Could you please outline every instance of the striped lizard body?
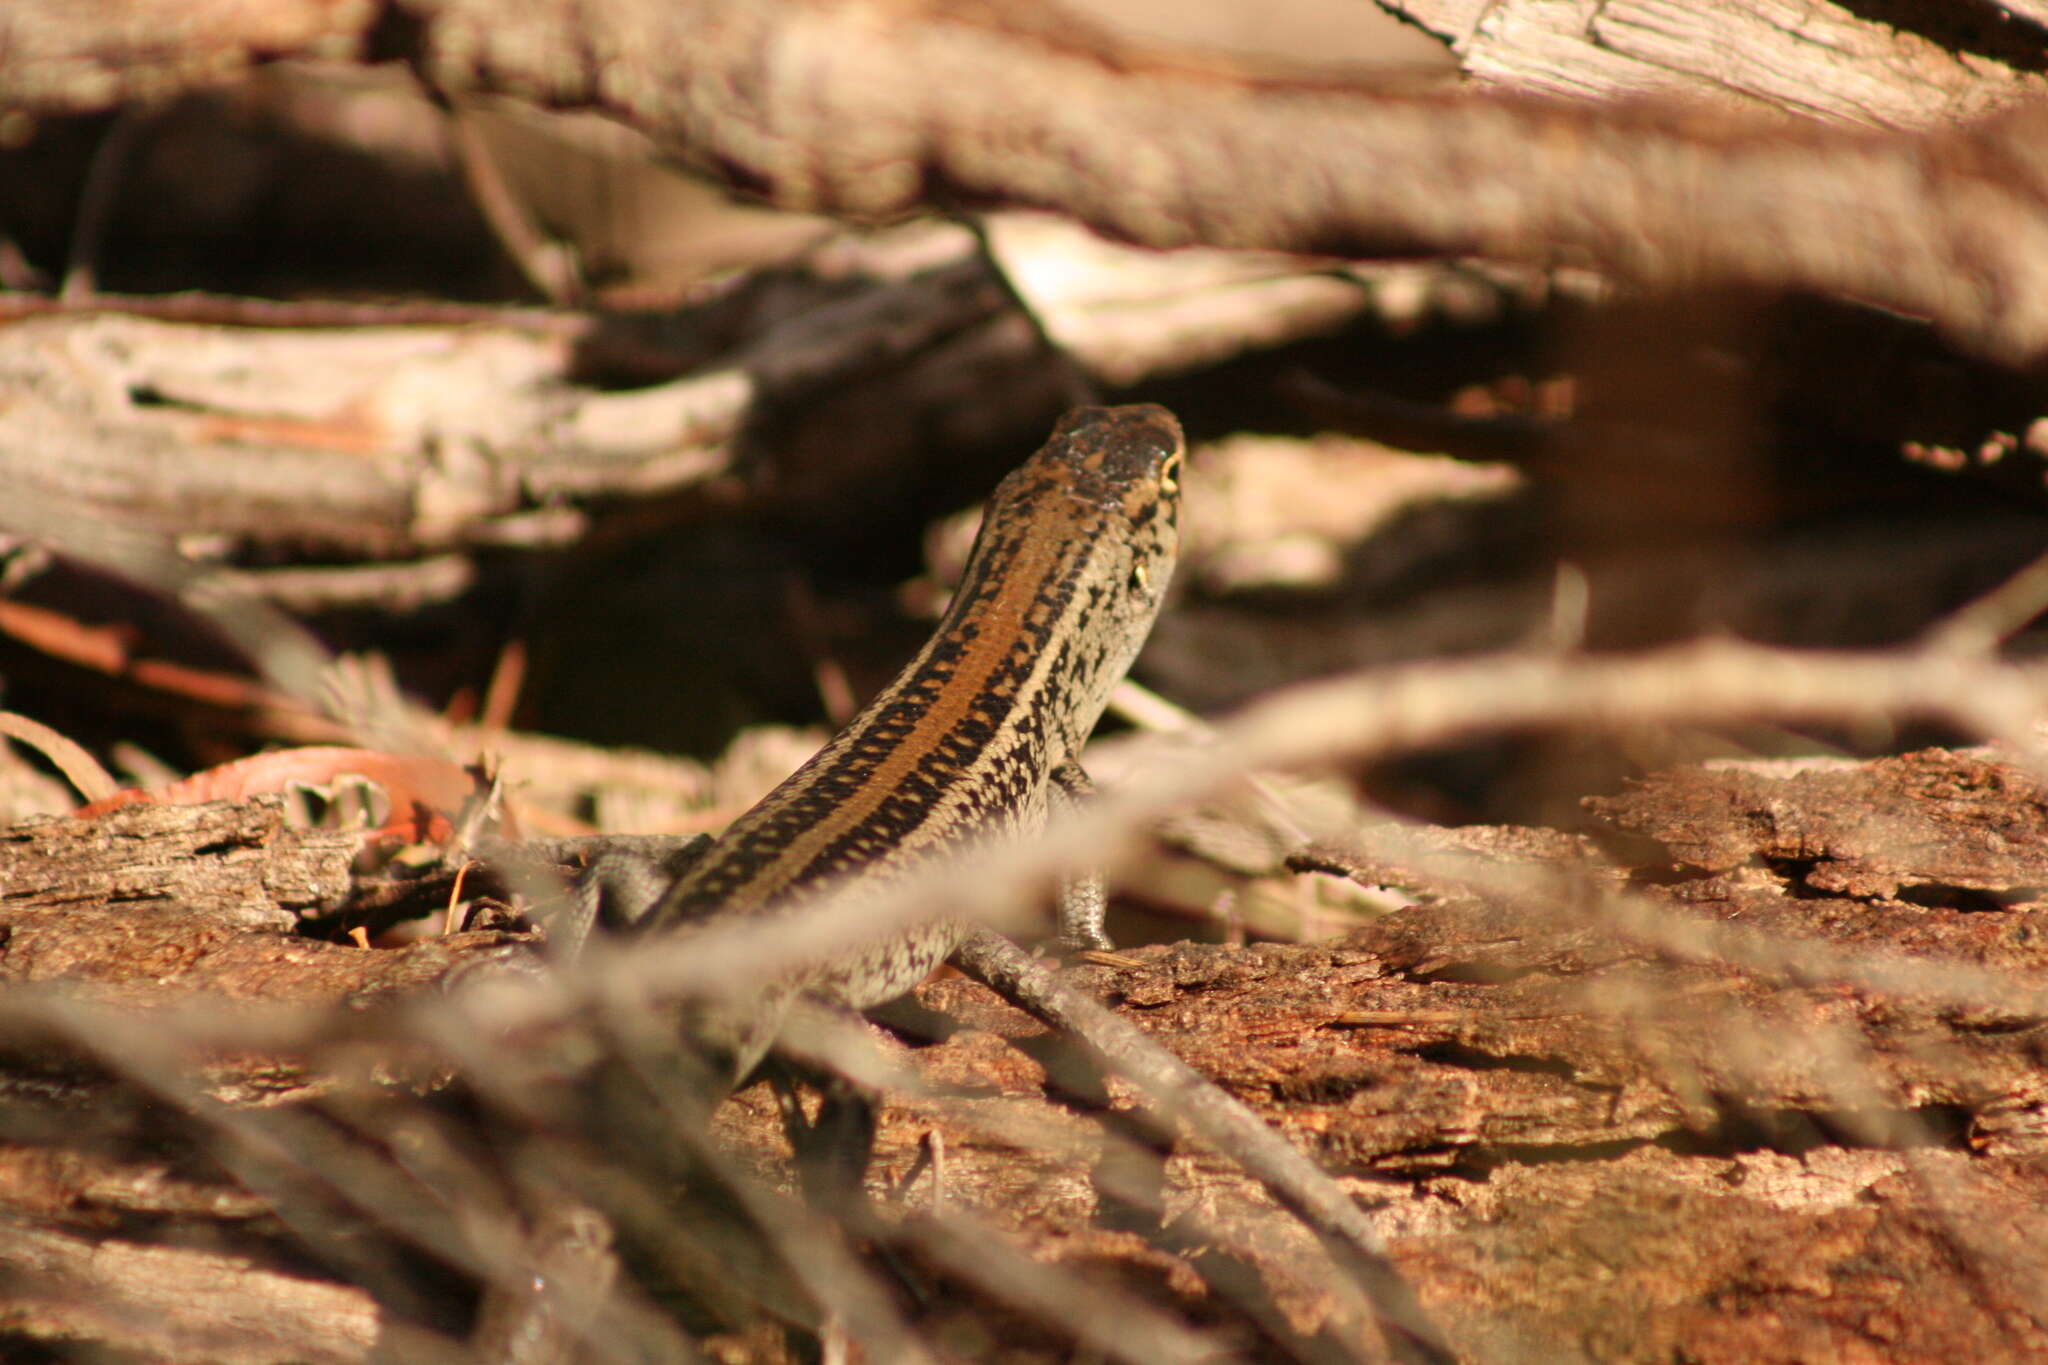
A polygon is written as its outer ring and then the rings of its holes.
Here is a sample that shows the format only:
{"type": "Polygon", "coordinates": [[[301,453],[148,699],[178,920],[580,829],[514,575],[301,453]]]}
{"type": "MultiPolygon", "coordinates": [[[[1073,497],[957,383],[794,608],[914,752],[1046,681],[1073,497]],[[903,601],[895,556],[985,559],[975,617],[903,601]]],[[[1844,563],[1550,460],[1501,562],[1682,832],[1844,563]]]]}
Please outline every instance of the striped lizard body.
{"type": "MultiPolygon", "coordinates": [[[[1150,630],[1175,561],[1183,436],[1173,415],[1154,405],[1075,409],[1063,418],[1047,443],[1001,483],[991,498],[961,583],[933,636],[903,672],[812,759],[745,814],[668,890],[643,924],[656,932],[789,909],[826,893],[868,895],[936,857],[1041,827],[1060,772],[1075,757],[1150,630]]],[[[866,1008],[905,993],[948,956],[961,940],[961,924],[930,922],[804,967],[753,1004],[699,1021],[707,1045],[730,1054],[737,1074],[750,1069],[771,1042],[783,1002],[798,991],[851,1008],[866,1008]]]]}

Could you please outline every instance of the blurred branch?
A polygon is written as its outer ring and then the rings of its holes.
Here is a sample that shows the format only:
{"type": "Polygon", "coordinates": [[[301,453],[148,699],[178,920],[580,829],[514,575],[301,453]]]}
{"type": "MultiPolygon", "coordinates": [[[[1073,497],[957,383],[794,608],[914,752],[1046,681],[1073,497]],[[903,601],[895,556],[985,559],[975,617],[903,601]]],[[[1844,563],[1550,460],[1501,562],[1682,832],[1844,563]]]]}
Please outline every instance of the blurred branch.
{"type": "MultiPolygon", "coordinates": [[[[1543,263],[1577,259],[1651,290],[1723,283],[1828,291],[1929,319],[1963,342],[2013,362],[2048,353],[2048,113],[2029,103],[1958,128],[1883,134],[1795,124],[1730,108],[1643,102],[1623,108],[1544,103],[1504,93],[1423,96],[1192,75],[1105,41],[1052,42],[1035,30],[859,4],[757,6],[740,0],[625,0],[509,16],[487,0],[401,5],[418,28],[381,27],[444,90],[493,92],[611,112],[697,164],[783,207],[874,219],[957,202],[1050,207],[1149,246],[1201,244],[1343,254],[1464,253],[1543,263]]],[[[364,49],[373,12],[310,8],[198,13],[179,0],[155,0],[103,21],[18,17],[0,60],[0,81],[26,110],[85,110],[214,80],[243,61],[364,49]]]]}
{"type": "Polygon", "coordinates": [[[0,711],[0,734],[26,744],[40,753],[63,774],[84,801],[96,801],[112,795],[121,785],[80,745],[48,726],[17,713],[0,711]]]}
{"type": "Polygon", "coordinates": [[[0,1224],[0,1265],[7,1272],[13,1332],[73,1341],[91,1339],[103,1348],[150,1356],[173,1355],[231,1365],[255,1365],[291,1359],[331,1365],[369,1360],[381,1326],[375,1298],[359,1288],[252,1265],[239,1256],[188,1248],[122,1242],[97,1235],[68,1234],[9,1221],[0,1224]]]}

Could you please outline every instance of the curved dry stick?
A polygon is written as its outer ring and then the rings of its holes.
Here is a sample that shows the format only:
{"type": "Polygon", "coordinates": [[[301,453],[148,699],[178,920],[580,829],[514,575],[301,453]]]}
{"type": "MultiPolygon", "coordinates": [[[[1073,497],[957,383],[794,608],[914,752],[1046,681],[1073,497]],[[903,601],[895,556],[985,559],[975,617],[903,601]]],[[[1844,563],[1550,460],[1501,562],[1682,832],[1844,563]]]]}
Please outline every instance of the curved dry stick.
{"type": "Polygon", "coordinates": [[[14,739],[35,749],[45,757],[87,802],[96,802],[112,796],[121,786],[87,750],[53,728],[19,713],[0,710],[0,735],[14,739]]]}

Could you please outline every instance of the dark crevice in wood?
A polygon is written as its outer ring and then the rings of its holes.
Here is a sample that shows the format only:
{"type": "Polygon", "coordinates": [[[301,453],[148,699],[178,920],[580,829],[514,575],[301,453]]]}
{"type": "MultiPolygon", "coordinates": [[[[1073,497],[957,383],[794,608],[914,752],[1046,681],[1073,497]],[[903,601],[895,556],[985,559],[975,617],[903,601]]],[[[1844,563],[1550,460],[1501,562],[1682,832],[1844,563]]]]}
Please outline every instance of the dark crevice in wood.
{"type": "Polygon", "coordinates": [[[1959,910],[1964,912],[2008,914],[2015,913],[2016,906],[2041,899],[2042,887],[2018,887],[2003,889],[1970,888],[1936,883],[1900,886],[1894,897],[1901,902],[1926,908],[1959,910]]]}
{"type": "Polygon", "coordinates": [[[1611,1091],[1613,1087],[1587,1084],[1579,1079],[1576,1071],[1565,1059],[1539,1056],[1489,1053],[1455,1040],[1428,1044],[1416,1050],[1414,1055],[1421,1059],[1478,1071],[1505,1071],[1554,1076],[1595,1091],[1611,1091]]]}
{"type": "Polygon", "coordinates": [[[1653,1145],[1648,1139],[1616,1139],[1578,1144],[1535,1144],[1489,1143],[1474,1147],[1455,1149],[1455,1161],[1434,1173],[1451,1179],[1483,1182],[1502,1169],[1517,1167],[1592,1164],[1615,1160],[1653,1145]]]}
{"type": "Polygon", "coordinates": [[[1658,1145],[1679,1154],[1693,1156],[1733,1156],[1743,1152],[1770,1151],[1796,1156],[1824,1148],[1879,1150],[1940,1149],[1963,1150],[1975,1111],[1963,1105],[1931,1105],[1893,1110],[1860,1111],[1792,1108],[1764,1109],[1736,1104],[1725,1106],[1720,1121],[1710,1128],[1659,1138],[1658,1145]]]}
{"type": "Polygon", "coordinates": [[[1550,965],[1536,963],[1512,964],[1463,957],[1456,961],[1445,963],[1430,958],[1400,972],[1402,978],[1422,984],[1504,985],[1528,979],[1555,975],[1550,965]]]}
{"type": "Polygon", "coordinates": [[[1764,855],[1762,859],[1765,866],[1784,883],[1787,893],[1799,900],[1832,900],[1843,899],[1840,893],[1814,887],[1808,879],[1823,860],[1817,857],[1797,857],[1764,855]]]}
{"type": "Polygon", "coordinates": [[[1833,0],[1846,11],[1903,32],[1916,34],[1951,52],[1968,53],[2022,72],[2048,72],[2048,36],[1988,0],[1950,0],[1936,5],[1925,0],[1833,0]]]}

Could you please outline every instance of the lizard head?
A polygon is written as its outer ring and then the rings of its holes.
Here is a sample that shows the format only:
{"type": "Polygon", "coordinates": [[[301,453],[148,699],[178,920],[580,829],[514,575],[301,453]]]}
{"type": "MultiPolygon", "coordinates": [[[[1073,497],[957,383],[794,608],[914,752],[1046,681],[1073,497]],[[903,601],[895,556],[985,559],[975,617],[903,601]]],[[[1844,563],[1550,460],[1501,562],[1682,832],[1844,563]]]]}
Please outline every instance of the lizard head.
{"type": "Polygon", "coordinates": [[[952,628],[982,640],[1039,641],[1028,687],[1043,686],[1060,750],[1071,753],[1092,728],[1114,686],[1137,654],[1162,604],[1178,553],[1178,519],[1186,445],[1177,419],[1162,406],[1143,405],[1075,408],[1061,419],[1048,441],[995,489],[952,611],[952,628]]]}
{"type": "Polygon", "coordinates": [[[1027,466],[1044,465],[1047,476],[1068,482],[1073,497],[1107,506],[1116,505],[1134,525],[1161,514],[1172,521],[1177,510],[1181,471],[1185,460],[1185,441],[1178,421],[1166,409],[1153,403],[1114,407],[1081,407],[1070,410],[1058,423],[1049,441],[1027,466]]]}
{"type": "Polygon", "coordinates": [[[1099,611],[1128,620],[1119,633],[1140,641],[1160,603],[1177,555],[1179,506],[1186,447],[1180,424],[1167,409],[1151,403],[1116,407],[1078,407],[1066,413],[1047,442],[999,488],[990,510],[992,520],[1029,508],[1041,537],[1061,540],[1092,568],[1099,611]]]}

